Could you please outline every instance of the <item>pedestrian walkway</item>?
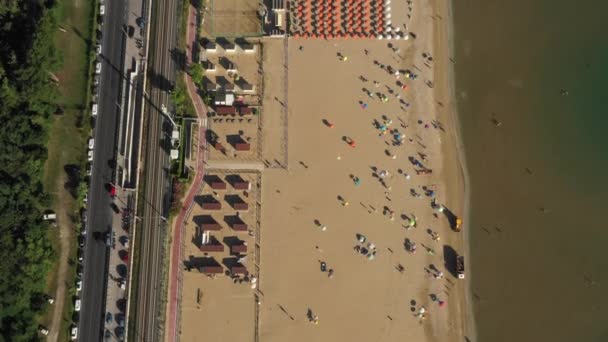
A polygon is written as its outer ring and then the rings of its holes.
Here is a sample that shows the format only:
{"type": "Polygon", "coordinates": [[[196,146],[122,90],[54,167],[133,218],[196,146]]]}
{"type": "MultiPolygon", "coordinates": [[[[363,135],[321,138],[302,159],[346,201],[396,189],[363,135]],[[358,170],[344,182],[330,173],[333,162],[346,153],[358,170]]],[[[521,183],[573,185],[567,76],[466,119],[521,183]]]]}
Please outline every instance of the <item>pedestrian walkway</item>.
{"type": "MultiPolygon", "coordinates": [[[[177,341],[178,309],[178,301],[180,297],[181,285],[180,286],[181,273],[181,269],[179,265],[182,258],[182,233],[184,220],[190,208],[193,204],[194,197],[199,192],[202,185],[204,171],[205,141],[205,133],[206,127],[204,123],[207,116],[207,109],[197,91],[196,87],[188,74],[184,73],[184,77],[188,93],[193,103],[197,116],[201,122],[198,129],[197,160],[196,174],[179,214],[175,221],[175,226],[173,232],[171,251],[169,289],[169,302],[167,316],[167,341],[177,341]]],[[[188,64],[192,63],[192,54],[193,44],[196,44],[196,18],[197,16],[196,9],[190,4],[188,15],[187,34],[187,46],[186,51],[188,64]]]]}

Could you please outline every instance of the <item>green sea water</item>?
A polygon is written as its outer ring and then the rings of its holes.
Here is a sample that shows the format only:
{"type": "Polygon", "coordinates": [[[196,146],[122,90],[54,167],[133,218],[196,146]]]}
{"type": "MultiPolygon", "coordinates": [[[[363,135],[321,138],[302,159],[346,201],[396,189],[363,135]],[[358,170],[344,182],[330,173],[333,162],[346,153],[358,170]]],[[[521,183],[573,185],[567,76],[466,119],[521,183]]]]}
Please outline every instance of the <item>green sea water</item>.
{"type": "Polygon", "coordinates": [[[471,210],[469,219],[471,283],[478,342],[522,341],[563,341],[600,342],[608,341],[608,157],[608,1],[516,0],[453,0],[454,22],[456,92],[468,167],[471,210]],[[493,119],[501,123],[498,128],[493,119]]]}

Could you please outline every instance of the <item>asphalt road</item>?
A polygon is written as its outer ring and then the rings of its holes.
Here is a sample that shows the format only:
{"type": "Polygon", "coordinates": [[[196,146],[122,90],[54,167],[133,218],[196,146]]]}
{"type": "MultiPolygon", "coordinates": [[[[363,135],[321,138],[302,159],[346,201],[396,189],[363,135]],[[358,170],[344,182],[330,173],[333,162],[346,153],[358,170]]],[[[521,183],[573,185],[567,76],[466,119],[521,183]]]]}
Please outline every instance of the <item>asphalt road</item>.
{"type": "Polygon", "coordinates": [[[164,330],[162,326],[160,301],[162,294],[160,288],[163,260],[165,252],[163,242],[168,228],[164,220],[168,211],[170,191],[168,142],[171,126],[160,111],[163,105],[170,108],[168,91],[175,78],[175,64],[172,59],[171,52],[176,47],[176,0],[160,0],[153,3],[152,14],[150,50],[150,60],[148,66],[149,101],[145,104],[148,123],[146,133],[144,170],[144,181],[145,191],[143,197],[137,200],[144,202],[143,213],[139,213],[142,219],[141,229],[136,233],[141,235],[138,248],[139,272],[137,289],[133,289],[137,307],[135,320],[135,330],[129,332],[130,337],[134,333],[136,341],[151,342],[160,340],[159,332],[164,330]]]}
{"type": "Polygon", "coordinates": [[[125,36],[122,30],[124,19],[124,12],[125,0],[104,1],[106,9],[102,28],[102,53],[99,59],[102,63],[102,69],[99,90],[99,104],[98,115],[94,122],[94,131],[95,145],[90,182],[86,242],[84,256],[83,288],[81,298],[81,308],[79,316],[78,340],[83,341],[100,341],[103,336],[103,320],[105,308],[105,292],[106,288],[108,248],[101,233],[105,232],[111,227],[112,217],[112,211],[110,207],[112,200],[106,188],[106,184],[114,181],[114,172],[111,162],[115,157],[119,109],[117,105],[122,82],[123,45],[125,36]]]}

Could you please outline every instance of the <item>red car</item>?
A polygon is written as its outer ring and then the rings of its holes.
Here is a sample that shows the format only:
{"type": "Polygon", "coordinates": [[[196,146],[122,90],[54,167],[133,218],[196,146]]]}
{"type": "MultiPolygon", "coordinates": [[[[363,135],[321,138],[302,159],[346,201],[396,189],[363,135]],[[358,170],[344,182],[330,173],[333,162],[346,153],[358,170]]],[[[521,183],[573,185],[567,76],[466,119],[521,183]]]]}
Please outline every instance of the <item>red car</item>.
{"type": "Polygon", "coordinates": [[[106,187],[111,197],[114,198],[116,195],[116,189],[114,185],[110,183],[108,183],[107,182],[106,187]]]}
{"type": "Polygon", "coordinates": [[[126,263],[127,263],[129,259],[129,255],[128,251],[124,250],[120,250],[122,251],[119,251],[119,256],[122,261],[126,263]]]}

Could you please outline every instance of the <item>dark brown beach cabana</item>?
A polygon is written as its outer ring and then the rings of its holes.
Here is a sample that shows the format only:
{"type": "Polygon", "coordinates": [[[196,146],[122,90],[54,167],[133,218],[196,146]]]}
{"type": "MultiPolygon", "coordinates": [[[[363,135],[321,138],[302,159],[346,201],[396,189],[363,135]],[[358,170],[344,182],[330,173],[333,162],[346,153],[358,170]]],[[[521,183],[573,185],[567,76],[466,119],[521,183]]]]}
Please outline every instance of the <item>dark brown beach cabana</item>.
{"type": "Polygon", "coordinates": [[[232,274],[237,275],[239,274],[248,275],[248,271],[246,267],[241,264],[236,264],[238,265],[231,266],[230,270],[232,274]]]}
{"type": "Polygon", "coordinates": [[[222,207],[220,202],[203,202],[201,205],[202,209],[209,210],[221,210],[222,207]]]}
{"type": "Polygon", "coordinates": [[[232,255],[233,254],[243,254],[247,252],[247,245],[245,242],[241,242],[241,243],[233,245],[230,247],[232,255]]]}
{"type": "Polygon", "coordinates": [[[224,245],[221,242],[217,241],[213,241],[213,242],[208,244],[204,244],[200,246],[200,250],[203,252],[223,252],[225,248],[224,249],[224,245]]]}
{"type": "Polygon", "coordinates": [[[223,267],[221,266],[202,266],[198,269],[201,273],[210,274],[222,274],[223,272],[223,267]]]}
{"type": "Polygon", "coordinates": [[[236,151],[250,151],[251,147],[252,146],[248,143],[239,142],[241,143],[235,143],[234,147],[236,151]]]}
{"type": "Polygon", "coordinates": [[[232,184],[233,188],[236,190],[249,190],[250,188],[250,183],[247,181],[239,181],[241,182],[236,182],[232,184]]]}

